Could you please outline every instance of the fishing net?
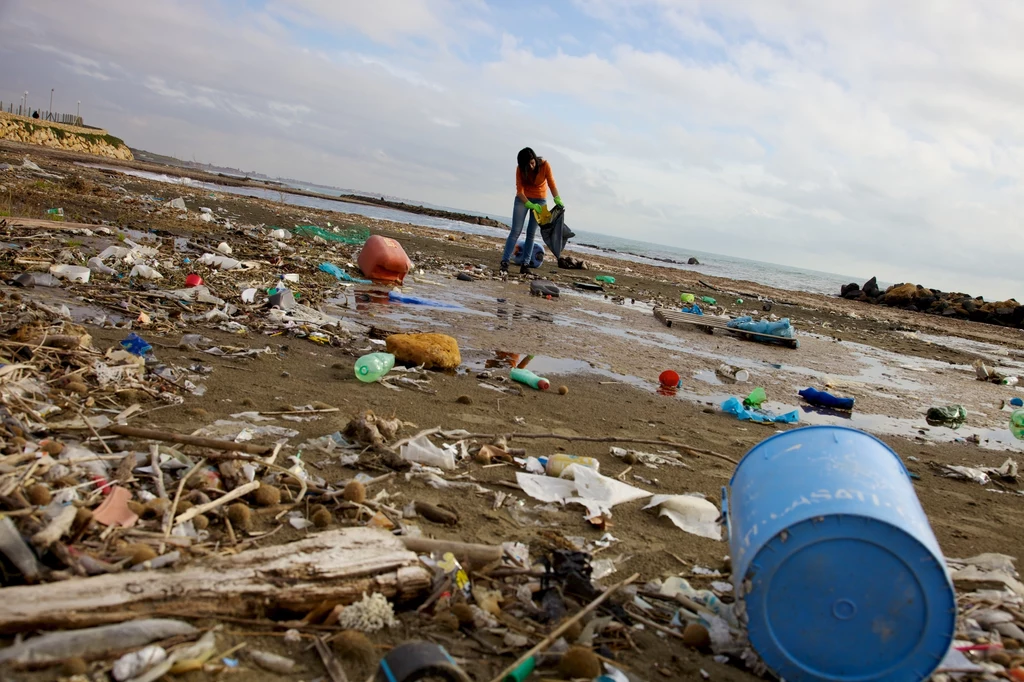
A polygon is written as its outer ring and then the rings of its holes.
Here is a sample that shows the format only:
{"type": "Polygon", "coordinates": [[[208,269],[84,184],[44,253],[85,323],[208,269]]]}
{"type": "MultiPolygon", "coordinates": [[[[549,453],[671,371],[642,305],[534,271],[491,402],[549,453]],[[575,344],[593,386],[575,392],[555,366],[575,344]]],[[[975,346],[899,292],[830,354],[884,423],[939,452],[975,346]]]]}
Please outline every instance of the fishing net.
{"type": "Polygon", "coordinates": [[[327,241],[347,244],[352,245],[360,245],[364,244],[370,235],[369,229],[362,226],[354,226],[343,228],[335,228],[332,230],[328,230],[312,225],[304,225],[293,228],[293,233],[299,236],[312,238],[319,237],[327,241]]]}

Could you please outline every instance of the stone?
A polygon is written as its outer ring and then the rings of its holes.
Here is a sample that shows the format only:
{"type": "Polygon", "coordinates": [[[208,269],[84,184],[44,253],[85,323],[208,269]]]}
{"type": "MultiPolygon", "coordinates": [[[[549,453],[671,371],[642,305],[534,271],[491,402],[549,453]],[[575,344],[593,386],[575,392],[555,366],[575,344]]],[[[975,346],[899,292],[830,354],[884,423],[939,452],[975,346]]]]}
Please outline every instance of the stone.
{"type": "Polygon", "coordinates": [[[882,297],[882,302],[887,305],[894,306],[905,306],[910,304],[918,296],[919,292],[917,285],[908,283],[899,284],[889,288],[882,297]]]}
{"type": "Polygon", "coordinates": [[[394,334],[388,337],[386,341],[387,352],[392,353],[398,362],[422,366],[428,369],[440,369],[449,370],[457,368],[461,363],[461,356],[456,339],[447,335],[431,333],[423,334],[394,334]]]}
{"type": "Polygon", "coordinates": [[[854,298],[860,295],[861,290],[859,285],[855,283],[849,283],[841,287],[840,295],[844,298],[854,298]]]}
{"type": "Polygon", "coordinates": [[[700,263],[698,259],[694,257],[690,257],[687,262],[687,264],[692,265],[700,265],[700,263]]]}

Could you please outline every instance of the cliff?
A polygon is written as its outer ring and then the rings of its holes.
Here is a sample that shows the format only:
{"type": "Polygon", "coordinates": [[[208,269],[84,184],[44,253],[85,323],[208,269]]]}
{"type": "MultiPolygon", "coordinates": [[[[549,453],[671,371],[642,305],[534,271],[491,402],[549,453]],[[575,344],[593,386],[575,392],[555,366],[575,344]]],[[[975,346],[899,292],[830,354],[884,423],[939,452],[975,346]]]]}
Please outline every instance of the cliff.
{"type": "Polygon", "coordinates": [[[104,157],[125,160],[133,160],[133,154],[121,139],[111,136],[103,129],[87,128],[29,118],[0,112],[0,138],[14,141],[91,154],[104,157]]]}

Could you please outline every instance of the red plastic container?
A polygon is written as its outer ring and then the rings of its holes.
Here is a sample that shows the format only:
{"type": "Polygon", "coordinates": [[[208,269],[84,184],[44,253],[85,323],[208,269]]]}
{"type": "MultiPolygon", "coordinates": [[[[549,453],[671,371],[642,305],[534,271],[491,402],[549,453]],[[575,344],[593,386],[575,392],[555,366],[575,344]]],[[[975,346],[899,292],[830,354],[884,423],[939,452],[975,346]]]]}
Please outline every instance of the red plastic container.
{"type": "Polygon", "coordinates": [[[399,242],[379,235],[373,235],[366,242],[357,259],[357,263],[364,276],[375,281],[396,281],[401,283],[413,265],[399,242]]]}
{"type": "Polygon", "coordinates": [[[186,287],[197,287],[203,284],[203,280],[201,276],[197,274],[193,273],[188,275],[185,280],[186,287]]]}
{"type": "Polygon", "coordinates": [[[670,370],[664,370],[659,376],[659,381],[661,385],[667,388],[675,388],[679,386],[680,382],[680,377],[677,372],[670,370]]]}

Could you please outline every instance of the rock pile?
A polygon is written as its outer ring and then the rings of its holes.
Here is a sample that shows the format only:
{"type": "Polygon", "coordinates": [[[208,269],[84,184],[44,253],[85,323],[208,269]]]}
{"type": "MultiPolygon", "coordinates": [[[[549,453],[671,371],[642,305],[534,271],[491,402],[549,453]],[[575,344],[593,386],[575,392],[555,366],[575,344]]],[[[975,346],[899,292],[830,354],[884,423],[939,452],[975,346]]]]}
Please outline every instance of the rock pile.
{"type": "Polygon", "coordinates": [[[988,303],[981,297],[972,297],[967,294],[955,292],[945,292],[910,283],[902,283],[891,286],[883,291],[878,287],[877,280],[873,277],[862,286],[852,283],[842,286],[840,294],[843,298],[933,314],[1004,326],[1024,328],[1024,307],[1013,299],[988,303]]]}

